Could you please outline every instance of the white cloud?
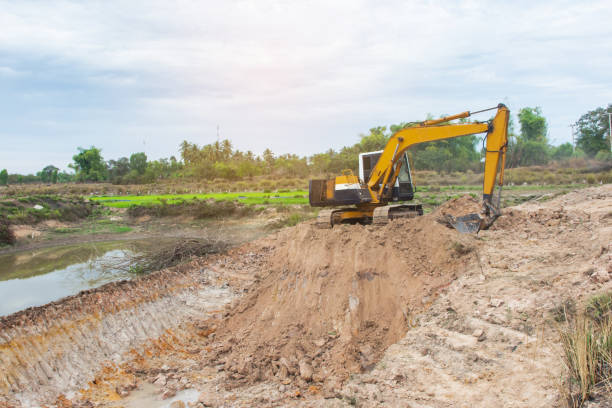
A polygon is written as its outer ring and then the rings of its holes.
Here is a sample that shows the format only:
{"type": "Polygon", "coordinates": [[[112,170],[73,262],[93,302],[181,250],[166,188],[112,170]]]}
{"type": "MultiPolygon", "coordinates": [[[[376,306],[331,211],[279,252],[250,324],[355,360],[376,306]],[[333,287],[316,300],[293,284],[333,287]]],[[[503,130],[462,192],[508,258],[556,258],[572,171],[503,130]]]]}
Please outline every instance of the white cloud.
{"type": "MultiPolygon", "coordinates": [[[[265,147],[305,154],[353,143],[359,133],[377,125],[423,118],[427,113],[440,114],[492,106],[505,99],[512,109],[541,104],[548,118],[554,140],[569,140],[568,119],[574,120],[584,112],[612,100],[611,80],[612,54],[607,52],[612,12],[606,1],[578,2],[520,2],[464,1],[460,2],[350,1],[314,1],[306,2],[288,1],[162,2],[148,1],[70,2],[0,2],[0,55],[11,55],[5,60],[0,56],[0,81],[11,81],[7,72],[26,72],[46,79],[50,64],[58,69],[45,83],[60,79],[56,88],[39,92],[53,92],[62,109],[37,109],[34,115],[40,126],[28,130],[23,118],[0,116],[0,120],[11,120],[13,133],[35,138],[49,130],[44,121],[65,120],[62,131],[102,146],[108,158],[129,154],[147,139],[153,156],[174,154],[179,141],[186,138],[201,143],[213,141],[217,122],[221,125],[222,136],[231,138],[236,146],[261,152],[265,147]],[[71,89],[71,77],[77,85],[89,86],[83,95],[71,89]],[[32,61],[44,61],[42,67],[32,66],[32,61]],[[63,88],[72,90],[62,97],[63,88]]],[[[16,95],[30,94],[18,84],[12,87],[16,95]]],[[[69,162],[75,146],[65,145],[69,162]]]]}

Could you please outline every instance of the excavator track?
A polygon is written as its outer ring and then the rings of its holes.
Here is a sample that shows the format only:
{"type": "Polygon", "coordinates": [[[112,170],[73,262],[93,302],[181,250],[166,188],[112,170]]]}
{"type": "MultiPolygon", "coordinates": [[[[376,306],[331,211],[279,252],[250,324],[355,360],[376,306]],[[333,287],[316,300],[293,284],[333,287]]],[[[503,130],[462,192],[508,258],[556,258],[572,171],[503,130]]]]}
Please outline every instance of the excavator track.
{"type": "Polygon", "coordinates": [[[333,219],[332,221],[333,214],[335,210],[331,210],[325,209],[326,210],[321,210],[318,214],[317,218],[315,221],[315,226],[318,228],[324,229],[328,229],[332,228],[333,224],[333,219]]]}
{"type": "Polygon", "coordinates": [[[382,225],[387,224],[391,220],[401,218],[414,218],[423,215],[422,204],[412,205],[398,204],[396,205],[389,205],[376,208],[373,214],[373,224],[378,225],[382,225]]]}

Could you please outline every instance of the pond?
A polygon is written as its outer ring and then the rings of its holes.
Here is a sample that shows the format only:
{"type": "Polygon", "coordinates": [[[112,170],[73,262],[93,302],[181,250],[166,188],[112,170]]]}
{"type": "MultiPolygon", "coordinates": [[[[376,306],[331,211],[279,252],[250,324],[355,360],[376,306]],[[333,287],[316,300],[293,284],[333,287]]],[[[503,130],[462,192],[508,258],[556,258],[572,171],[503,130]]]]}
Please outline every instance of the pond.
{"type": "Polygon", "coordinates": [[[126,241],[101,242],[39,249],[4,255],[0,255],[0,316],[11,314],[32,306],[39,306],[79,292],[86,289],[94,288],[113,281],[132,278],[137,275],[117,266],[120,260],[158,244],[160,240],[130,240],[126,241]]]}

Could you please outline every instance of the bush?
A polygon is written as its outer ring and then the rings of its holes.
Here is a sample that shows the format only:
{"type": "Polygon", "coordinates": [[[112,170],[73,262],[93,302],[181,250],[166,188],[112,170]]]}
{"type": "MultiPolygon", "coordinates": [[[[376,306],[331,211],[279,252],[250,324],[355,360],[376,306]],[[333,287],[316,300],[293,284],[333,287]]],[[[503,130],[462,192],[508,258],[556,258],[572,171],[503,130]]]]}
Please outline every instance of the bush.
{"type": "Polygon", "coordinates": [[[595,160],[600,161],[604,161],[604,162],[608,161],[612,161],[612,154],[610,151],[606,150],[601,150],[594,156],[595,160]]]}
{"type": "Polygon", "coordinates": [[[16,238],[10,226],[10,222],[3,216],[0,216],[0,244],[11,245],[15,244],[16,238]]]}
{"type": "Polygon", "coordinates": [[[592,320],[596,322],[600,323],[604,320],[612,317],[612,292],[610,293],[606,293],[594,296],[587,302],[586,311],[587,316],[592,320]]]}
{"type": "Polygon", "coordinates": [[[594,184],[596,183],[596,179],[594,175],[592,174],[588,174],[586,177],[586,182],[589,184],[594,184]]]}
{"type": "Polygon", "coordinates": [[[605,173],[600,176],[600,182],[605,183],[603,184],[612,183],[612,171],[607,172],[609,173],[605,173]]]}
{"type": "Polygon", "coordinates": [[[235,184],[236,191],[240,192],[244,192],[248,190],[249,188],[249,184],[243,181],[240,181],[236,183],[235,184]]]}
{"type": "Polygon", "coordinates": [[[612,381],[612,319],[610,315],[611,302],[611,293],[592,297],[587,303],[586,311],[577,317],[568,320],[560,331],[564,355],[564,361],[569,373],[569,379],[562,390],[564,393],[569,406],[582,406],[597,387],[604,387],[612,381]]]}
{"type": "Polygon", "coordinates": [[[274,183],[270,180],[262,180],[259,184],[259,188],[260,190],[264,190],[264,192],[268,191],[268,192],[272,190],[273,184],[274,183]]]}

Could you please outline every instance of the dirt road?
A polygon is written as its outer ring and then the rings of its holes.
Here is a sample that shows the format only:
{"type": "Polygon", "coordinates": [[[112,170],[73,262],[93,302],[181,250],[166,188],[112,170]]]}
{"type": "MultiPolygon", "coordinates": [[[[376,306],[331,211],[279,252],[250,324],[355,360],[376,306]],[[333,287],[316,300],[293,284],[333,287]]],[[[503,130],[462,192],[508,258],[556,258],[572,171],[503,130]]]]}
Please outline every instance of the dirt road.
{"type": "Polygon", "coordinates": [[[445,407],[465,406],[544,407],[561,405],[559,386],[563,371],[558,335],[550,312],[568,298],[580,302],[595,293],[612,290],[612,184],[577,191],[542,202],[531,202],[507,209],[491,230],[463,236],[437,222],[441,211],[474,205],[467,198],[452,202],[432,214],[383,227],[343,226],[325,232],[305,223],[230,251],[133,282],[109,285],[50,305],[18,313],[0,321],[0,400],[9,405],[31,406],[43,403],[71,406],[162,406],[177,398],[201,406],[390,406],[445,407]]]}

